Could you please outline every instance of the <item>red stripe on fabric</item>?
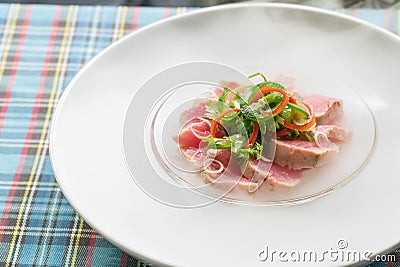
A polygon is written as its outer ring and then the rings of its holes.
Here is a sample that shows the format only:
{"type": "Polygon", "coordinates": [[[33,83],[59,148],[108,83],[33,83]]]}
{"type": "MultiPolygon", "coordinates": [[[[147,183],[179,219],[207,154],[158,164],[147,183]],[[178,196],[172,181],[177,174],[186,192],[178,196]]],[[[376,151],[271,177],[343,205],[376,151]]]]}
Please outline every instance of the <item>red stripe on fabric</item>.
{"type": "Polygon", "coordinates": [[[168,17],[169,16],[170,8],[168,7],[164,7],[163,17],[164,19],[168,17]]]}
{"type": "Polygon", "coordinates": [[[121,257],[120,266],[121,267],[125,267],[127,265],[128,255],[127,253],[123,252],[121,257]]]}
{"type": "MultiPolygon", "coordinates": [[[[15,191],[16,186],[19,181],[27,155],[29,147],[30,141],[33,131],[35,122],[38,114],[39,108],[37,105],[33,110],[33,112],[28,130],[17,169],[16,173],[13,180],[12,185],[13,187],[11,188],[7,197],[6,203],[0,223],[0,243],[3,237],[4,227],[6,223],[13,199],[15,191]]],[[[58,6],[54,18],[52,32],[51,32],[49,44],[41,77],[41,80],[38,92],[35,100],[35,104],[39,103],[44,88],[47,71],[47,67],[50,62],[53,45],[55,41],[57,28],[58,28],[58,23],[60,16],[61,10],[61,6],[58,6]]]]}
{"type": "Polygon", "coordinates": [[[93,255],[96,241],[97,234],[96,233],[94,230],[92,230],[90,238],[90,242],[89,244],[87,256],[86,260],[85,267],[90,267],[92,264],[93,255]]]}
{"type": "MultiPolygon", "coordinates": [[[[4,105],[1,110],[1,114],[6,114],[7,111],[12,88],[15,80],[16,71],[20,59],[21,53],[26,35],[27,30],[32,9],[32,6],[27,6],[27,8],[20,37],[17,47],[16,53],[13,64],[13,69],[11,73],[10,80],[6,89],[4,105]]],[[[8,218],[9,210],[10,212],[13,197],[16,189],[15,184],[19,181],[20,177],[20,173],[22,172],[23,166],[21,163],[25,162],[27,156],[25,152],[21,154],[20,162],[17,168],[16,175],[14,176],[13,183],[9,192],[5,205],[0,223],[1,230],[0,231],[0,242],[1,242],[3,235],[5,225],[8,218]]],[[[5,115],[0,118],[0,134],[2,129],[4,121],[5,115]]],[[[27,146],[26,150],[29,148],[27,146]]]]}
{"type": "Polygon", "coordinates": [[[391,29],[390,28],[390,13],[388,9],[384,9],[386,10],[383,10],[384,22],[384,28],[387,30],[391,29]]]}
{"type": "Polygon", "coordinates": [[[136,6],[134,9],[132,26],[132,30],[133,30],[137,29],[138,25],[139,16],[140,12],[140,6],[136,6]]]}
{"type": "MultiPolygon", "coordinates": [[[[10,77],[5,93],[4,98],[4,104],[0,112],[2,114],[6,114],[8,109],[12,89],[14,85],[17,70],[21,55],[22,49],[23,48],[29,23],[32,7],[31,5],[28,5],[26,10],[25,17],[23,21],[22,28],[18,43],[11,70],[10,77]]],[[[6,116],[1,116],[0,119],[0,135],[2,130],[5,117],[6,116]]]]}

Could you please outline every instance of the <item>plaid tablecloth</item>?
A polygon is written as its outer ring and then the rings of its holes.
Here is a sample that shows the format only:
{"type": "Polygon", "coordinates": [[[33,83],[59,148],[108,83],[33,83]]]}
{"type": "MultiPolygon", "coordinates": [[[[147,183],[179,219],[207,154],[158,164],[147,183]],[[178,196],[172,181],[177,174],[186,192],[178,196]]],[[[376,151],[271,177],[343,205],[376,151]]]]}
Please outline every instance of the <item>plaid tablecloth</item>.
{"type": "MultiPolygon", "coordinates": [[[[72,208],[64,197],[55,180],[49,160],[48,142],[49,124],[55,107],[64,89],[83,64],[111,43],[136,29],[167,17],[190,11],[190,9],[181,8],[82,6],[0,4],[0,194],[0,266],[144,266],[145,264],[130,256],[111,244],[89,227],[72,208]]],[[[341,10],[341,11],[368,21],[399,34],[400,28],[400,12],[392,10],[341,10]]],[[[374,266],[396,266],[396,263],[373,263],[374,266]]]]}

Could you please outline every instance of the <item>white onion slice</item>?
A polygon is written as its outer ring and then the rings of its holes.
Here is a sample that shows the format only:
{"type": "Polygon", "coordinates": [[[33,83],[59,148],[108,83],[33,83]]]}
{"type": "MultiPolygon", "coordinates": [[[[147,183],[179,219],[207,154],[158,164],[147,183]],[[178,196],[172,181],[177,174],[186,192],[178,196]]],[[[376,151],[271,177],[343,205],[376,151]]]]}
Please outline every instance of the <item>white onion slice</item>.
{"type": "Polygon", "coordinates": [[[199,150],[197,151],[190,157],[189,161],[192,162],[196,162],[200,160],[201,158],[202,157],[198,157],[196,160],[195,158],[198,154],[202,154],[201,153],[199,150]]]}
{"type": "Polygon", "coordinates": [[[337,148],[336,144],[335,144],[329,140],[329,139],[325,133],[320,131],[318,131],[314,133],[314,137],[315,143],[316,143],[318,147],[323,148],[337,148]]]}
{"type": "Polygon", "coordinates": [[[208,149],[206,153],[207,153],[207,157],[210,158],[214,158],[216,155],[218,151],[219,150],[211,148],[209,149],[208,149]]]}
{"type": "Polygon", "coordinates": [[[203,122],[207,123],[207,125],[211,127],[211,123],[210,120],[203,117],[196,117],[196,119],[198,119],[203,122]]]}
{"type": "Polygon", "coordinates": [[[248,191],[249,193],[253,193],[257,191],[261,186],[265,180],[264,178],[263,180],[256,182],[250,182],[248,186],[248,191]]]}
{"type": "Polygon", "coordinates": [[[211,124],[210,120],[204,117],[197,116],[195,117],[194,117],[185,122],[182,128],[186,128],[190,126],[191,125],[201,123],[197,121],[194,120],[200,120],[198,121],[204,122],[209,126],[211,126],[211,124]]]}
{"type": "Polygon", "coordinates": [[[221,173],[224,169],[224,168],[223,164],[219,161],[214,159],[206,159],[203,164],[204,170],[206,172],[209,174],[217,174],[221,173]],[[212,170],[208,168],[215,162],[219,164],[219,168],[216,170],[212,170]],[[210,162],[207,166],[206,162],[210,162]]]}
{"type": "Polygon", "coordinates": [[[265,162],[269,162],[269,163],[273,161],[269,159],[264,157],[264,155],[263,157],[262,154],[260,159],[265,162]]]}
{"type": "Polygon", "coordinates": [[[210,135],[209,133],[206,135],[202,135],[198,133],[198,130],[197,132],[194,128],[193,130],[192,124],[190,127],[189,125],[189,129],[193,134],[195,136],[199,139],[200,139],[200,140],[205,138],[209,136],[210,135]]]}

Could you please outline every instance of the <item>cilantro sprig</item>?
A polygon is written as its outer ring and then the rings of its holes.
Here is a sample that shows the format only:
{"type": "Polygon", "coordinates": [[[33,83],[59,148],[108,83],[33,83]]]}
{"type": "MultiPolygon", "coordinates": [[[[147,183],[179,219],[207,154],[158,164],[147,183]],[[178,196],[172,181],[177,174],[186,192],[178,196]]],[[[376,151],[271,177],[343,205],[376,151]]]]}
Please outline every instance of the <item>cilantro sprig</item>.
{"type": "Polygon", "coordinates": [[[260,73],[256,73],[248,77],[261,76],[264,81],[255,85],[238,87],[238,88],[231,90],[225,87],[218,99],[210,100],[206,107],[206,112],[205,116],[212,120],[212,123],[210,131],[211,135],[202,141],[208,143],[207,148],[220,149],[230,149],[232,155],[238,158],[250,159],[251,158],[260,159],[263,148],[261,144],[261,137],[268,133],[273,133],[278,132],[289,138],[297,138],[310,130],[315,124],[315,117],[310,106],[303,102],[299,101],[291,94],[286,89],[283,85],[272,81],[268,81],[264,75],[260,73]],[[217,137],[216,132],[219,131],[223,137],[217,137]]]}

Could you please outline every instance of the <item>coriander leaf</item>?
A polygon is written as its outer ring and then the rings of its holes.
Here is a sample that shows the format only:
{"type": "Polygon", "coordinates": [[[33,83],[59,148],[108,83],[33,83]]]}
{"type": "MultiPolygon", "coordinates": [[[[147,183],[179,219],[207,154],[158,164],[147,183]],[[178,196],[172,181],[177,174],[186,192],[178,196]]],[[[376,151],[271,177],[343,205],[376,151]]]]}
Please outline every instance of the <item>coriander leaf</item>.
{"type": "Polygon", "coordinates": [[[202,142],[208,142],[208,145],[205,147],[208,149],[223,149],[230,148],[231,146],[231,142],[230,137],[216,138],[210,135],[211,136],[202,139],[202,142]]]}
{"type": "Polygon", "coordinates": [[[286,107],[284,108],[283,108],[281,112],[279,114],[285,121],[292,122],[293,118],[292,111],[290,108],[286,107]]]}
{"type": "Polygon", "coordinates": [[[218,99],[219,100],[210,100],[207,105],[206,107],[206,111],[205,116],[211,119],[216,119],[220,114],[221,113],[229,107],[225,102],[226,102],[227,92],[228,94],[228,89],[229,88],[225,87],[222,93],[218,99]]]}
{"type": "Polygon", "coordinates": [[[224,87],[224,89],[221,95],[218,99],[219,102],[225,103],[226,101],[227,94],[228,92],[228,88],[226,87],[224,87]]]}
{"type": "Polygon", "coordinates": [[[281,124],[283,127],[284,121],[284,119],[280,116],[276,115],[278,116],[275,116],[275,124],[277,129],[281,128],[281,124]]]}
{"type": "Polygon", "coordinates": [[[253,121],[257,120],[257,119],[256,115],[254,111],[251,107],[252,106],[247,105],[243,105],[241,109],[241,111],[242,115],[246,117],[248,119],[253,121]]]}
{"type": "Polygon", "coordinates": [[[205,116],[211,119],[216,119],[222,111],[219,111],[219,102],[218,102],[214,100],[210,100],[207,105],[206,107],[206,111],[205,116]]]}
{"type": "Polygon", "coordinates": [[[296,139],[299,135],[299,131],[297,130],[291,130],[290,134],[289,135],[291,138],[296,139]]]}
{"type": "Polygon", "coordinates": [[[244,136],[239,134],[235,134],[230,136],[231,144],[231,153],[234,154],[238,153],[238,152],[244,145],[246,141],[244,136]]]}
{"type": "Polygon", "coordinates": [[[234,100],[230,102],[230,107],[233,108],[239,108],[240,110],[240,102],[238,100],[234,100]]]}
{"type": "Polygon", "coordinates": [[[250,148],[244,148],[240,149],[234,154],[233,155],[237,158],[249,159],[252,157],[257,159],[257,160],[261,158],[263,148],[262,145],[257,142],[250,148]]]}
{"type": "Polygon", "coordinates": [[[276,92],[271,92],[264,95],[263,98],[266,103],[268,103],[269,108],[272,109],[276,106],[277,106],[282,102],[283,98],[283,97],[280,93],[276,92]]]}
{"type": "Polygon", "coordinates": [[[247,91],[243,96],[245,98],[247,102],[254,97],[254,96],[262,87],[267,86],[274,88],[278,88],[281,89],[286,90],[285,87],[278,83],[270,81],[266,81],[258,84],[248,90],[247,91]]]}
{"type": "Polygon", "coordinates": [[[267,116],[263,118],[258,120],[258,122],[261,134],[265,134],[267,130],[273,132],[276,130],[275,124],[274,122],[274,118],[272,117],[267,116]]]}

